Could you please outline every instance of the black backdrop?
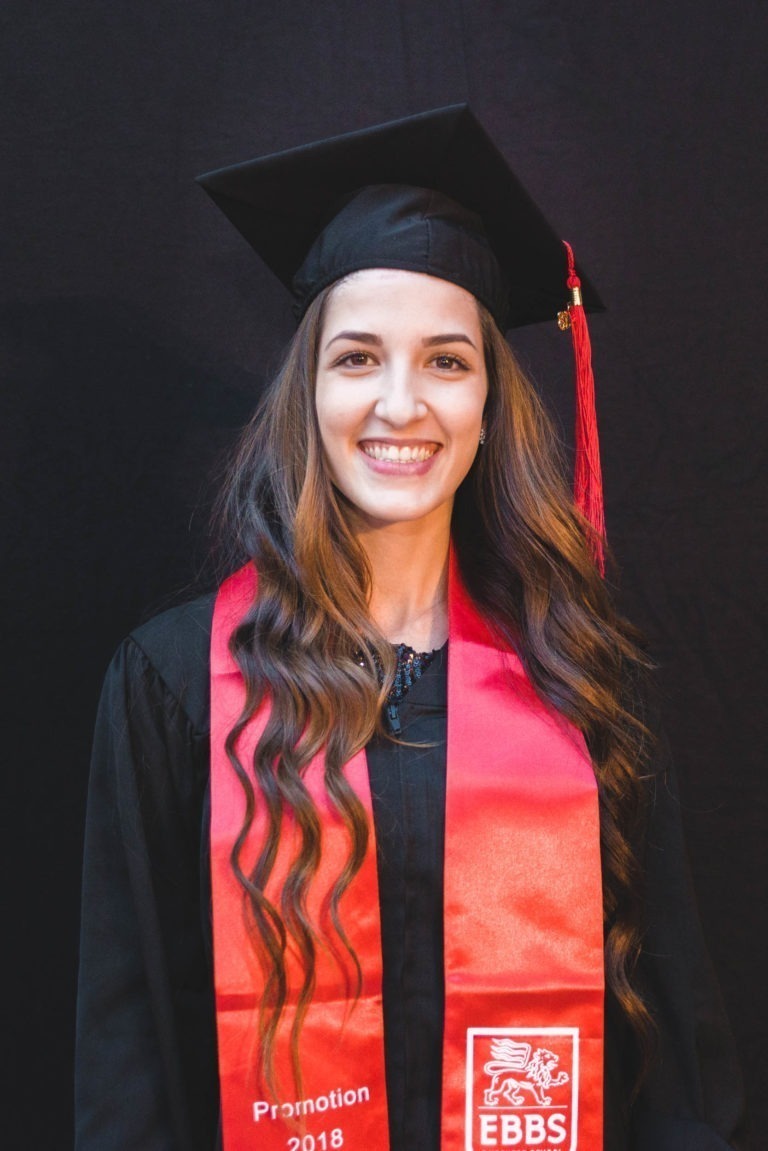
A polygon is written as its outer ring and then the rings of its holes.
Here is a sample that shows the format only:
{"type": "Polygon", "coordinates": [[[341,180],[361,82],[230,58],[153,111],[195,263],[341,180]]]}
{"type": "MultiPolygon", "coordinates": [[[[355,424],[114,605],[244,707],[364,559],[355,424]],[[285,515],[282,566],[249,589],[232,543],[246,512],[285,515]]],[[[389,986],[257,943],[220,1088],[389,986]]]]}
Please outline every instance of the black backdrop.
{"type": "MultiPolygon", "coordinates": [[[[536,0],[336,0],[135,1],[131,4],[7,0],[0,14],[5,73],[0,125],[2,148],[2,455],[9,481],[3,497],[8,751],[4,773],[6,950],[14,956],[5,1080],[4,1147],[69,1147],[73,1013],[81,836],[91,725],[105,663],[124,632],[195,583],[205,562],[208,509],[220,461],[292,326],[287,300],[191,179],[197,173],[228,162],[431,107],[468,99],[544,209],[587,266],[610,310],[593,321],[609,532],[621,569],[619,596],[654,644],[682,781],[684,812],[704,924],[741,1050],[758,1134],[766,1126],[766,785],[764,770],[766,612],[763,591],[766,242],[763,197],[768,174],[765,3],[678,0],[674,3],[557,5],[536,0]]],[[[570,435],[570,365],[566,336],[539,328],[522,333],[517,345],[570,435]]]]}

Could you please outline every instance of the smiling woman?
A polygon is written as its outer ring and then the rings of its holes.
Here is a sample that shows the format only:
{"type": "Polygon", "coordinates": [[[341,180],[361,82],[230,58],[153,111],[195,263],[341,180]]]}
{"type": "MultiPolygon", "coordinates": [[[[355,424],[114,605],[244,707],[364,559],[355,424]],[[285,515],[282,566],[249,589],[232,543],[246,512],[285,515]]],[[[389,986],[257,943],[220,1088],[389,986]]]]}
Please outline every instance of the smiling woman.
{"type": "MultiPolygon", "coordinates": [[[[452,108],[209,174],[203,184],[294,293],[299,329],[234,458],[221,509],[236,569],[217,594],[160,616],[127,639],[107,676],[94,753],[86,853],[78,1044],[78,1151],[150,1148],[391,1151],[582,1147],[597,1151],[743,1148],[739,1083],[689,894],[670,768],[645,683],[647,661],[614,606],[596,562],[600,517],[590,523],[568,489],[550,422],[503,336],[504,327],[545,318],[559,309],[568,266],[562,246],[466,107],[452,108]]],[[[571,265],[568,321],[584,337],[583,305],[600,303],[571,265]]]]}

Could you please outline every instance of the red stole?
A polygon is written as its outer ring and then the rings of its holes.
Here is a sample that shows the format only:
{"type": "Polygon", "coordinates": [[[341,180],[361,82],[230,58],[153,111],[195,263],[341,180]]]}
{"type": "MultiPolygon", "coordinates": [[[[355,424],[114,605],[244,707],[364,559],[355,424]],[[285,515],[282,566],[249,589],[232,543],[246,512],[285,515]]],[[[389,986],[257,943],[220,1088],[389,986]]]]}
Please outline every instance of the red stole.
{"type": "MultiPolygon", "coordinates": [[[[514,1148],[519,1151],[599,1151],[602,1146],[603,1009],[602,899],[596,781],[581,735],[538,700],[516,657],[501,648],[467,596],[452,565],[449,593],[449,635],[445,892],[445,1017],[441,1148],[450,1151],[514,1148]]],[[[381,997],[381,950],[374,834],[363,867],[341,903],[342,919],[363,967],[364,985],[359,1001],[350,1011],[343,974],[331,952],[317,952],[317,985],[301,1038],[302,1096],[293,1089],[287,1043],[300,970],[294,955],[286,957],[293,993],[281,1024],[277,1061],[282,1097],[270,1099],[256,1081],[256,1022],[262,979],[245,927],[242,891],[231,871],[230,852],[242,822],[244,795],[224,750],[224,739],[241,712],[244,694],[241,676],[228,650],[229,636],[250,605],[255,587],[253,568],[244,568],[224,584],[217,599],[212,637],[211,828],[215,975],[224,1151],[388,1151],[381,997]]],[[[323,821],[323,860],[309,903],[315,917],[347,853],[346,833],[324,796],[322,755],[310,764],[305,777],[323,821]]],[[[278,865],[266,892],[276,901],[294,849],[290,823],[285,819],[278,865]]],[[[345,773],[369,813],[372,809],[364,752],[349,762],[345,773]]],[[[265,706],[247,727],[237,751],[246,766],[269,715],[265,706]]],[[[252,859],[263,836],[264,822],[257,818],[250,843],[252,859]]]]}

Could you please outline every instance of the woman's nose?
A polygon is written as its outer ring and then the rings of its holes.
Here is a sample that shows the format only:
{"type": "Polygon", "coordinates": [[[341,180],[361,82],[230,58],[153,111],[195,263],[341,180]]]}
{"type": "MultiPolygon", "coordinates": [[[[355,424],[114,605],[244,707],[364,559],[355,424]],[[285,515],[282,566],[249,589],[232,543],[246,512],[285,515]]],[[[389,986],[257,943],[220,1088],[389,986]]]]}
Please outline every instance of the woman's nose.
{"type": "Polygon", "coordinates": [[[426,415],[427,406],[422,397],[417,374],[409,365],[393,365],[381,376],[381,390],[376,402],[375,411],[376,416],[394,426],[404,426],[426,415]]]}

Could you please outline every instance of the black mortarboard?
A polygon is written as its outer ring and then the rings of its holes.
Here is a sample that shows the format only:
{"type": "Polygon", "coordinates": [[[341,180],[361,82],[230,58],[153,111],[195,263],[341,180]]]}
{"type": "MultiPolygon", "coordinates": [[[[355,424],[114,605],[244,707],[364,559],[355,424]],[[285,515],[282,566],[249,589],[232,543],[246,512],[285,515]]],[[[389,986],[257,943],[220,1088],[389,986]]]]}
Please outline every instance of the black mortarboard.
{"type": "MultiPolygon", "coordinates": [[[[554,318],[565,302],[566,260],[562,243],[467,106],[455,105],[269,155],[199,176],[199,182],[294,296],[298,316],[324,287],[352,271],[375,266],[398,267],[434,275],[464,286],[486,305],[503,329],[554,318]]],[[[596,292],[582,275],[582,293],[586,308],[602,309],[596,292]]]]}
{"type": "Polygon", "coordinates": [[[455,105],[295,148],[208,173],[197,180],[294,296],[298,318],[320,291],[351,272],[372,267],[394,267],[433,275],[465,287],[488,308],[501,329],[554,318],[572,331],[576,361],[576,503],[592,526],[591,540],[597,564],[603,568],[604,517],[590,347],[584,310],[602,310],[602,303],[589,281],[576,275],[572,251],[558,237],[467,106],[455,105]]]}

